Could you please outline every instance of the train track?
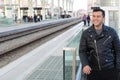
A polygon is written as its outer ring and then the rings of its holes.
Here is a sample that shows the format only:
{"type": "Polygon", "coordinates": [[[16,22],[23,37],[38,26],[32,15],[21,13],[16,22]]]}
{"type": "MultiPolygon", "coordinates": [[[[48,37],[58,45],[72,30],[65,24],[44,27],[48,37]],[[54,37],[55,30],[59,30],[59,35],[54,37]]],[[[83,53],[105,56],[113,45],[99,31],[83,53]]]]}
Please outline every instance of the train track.
{"type": "Polygon", "coordinates": [[[8,38],[10,37],[8,36],[9,37],[3,36],[7,38],[5,39],[2,37],[0,37],[4,39],[3,42],[1,39],[0,46],[0,67],[2,67],[11,62],[27,53],[32,50],[44,43],[49,40],[60,34],[66,30],[70,28],[74,25],[80,22],[80,20],[76,20],[78,21],[72,21],[71,23],[67,23],[59,26],[58,25],[50,28],[35,30],[29,32],[29,31],[25,33],[19,34],[18,33],[18,37],[16,33],[15,35],[17,36],[11,35],[13,37],[8,38]]]}

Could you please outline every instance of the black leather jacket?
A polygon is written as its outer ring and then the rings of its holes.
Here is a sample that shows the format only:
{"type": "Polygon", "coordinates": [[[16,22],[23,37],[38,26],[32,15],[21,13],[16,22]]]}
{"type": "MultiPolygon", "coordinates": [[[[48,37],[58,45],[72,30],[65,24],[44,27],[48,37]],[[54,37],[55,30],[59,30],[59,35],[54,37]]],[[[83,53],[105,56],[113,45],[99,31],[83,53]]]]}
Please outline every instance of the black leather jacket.
{"type": "Polygon", "coordinates": [[[94,70],[103,70],[107,69],[114,68],[114,67],[120,70],[120,41],[118,36],[115,30],[110,27],[108,27],[104,25],[103,24],[103,29],[100,35],[97,35],[97,34],[93,26],[91,26],[91,27],[84,31],[83,32],[81,38],[79,49],[79,53],[80,59],[82,63],[82,65],[83,67],[87,65],[88,65],[94,70]]]}

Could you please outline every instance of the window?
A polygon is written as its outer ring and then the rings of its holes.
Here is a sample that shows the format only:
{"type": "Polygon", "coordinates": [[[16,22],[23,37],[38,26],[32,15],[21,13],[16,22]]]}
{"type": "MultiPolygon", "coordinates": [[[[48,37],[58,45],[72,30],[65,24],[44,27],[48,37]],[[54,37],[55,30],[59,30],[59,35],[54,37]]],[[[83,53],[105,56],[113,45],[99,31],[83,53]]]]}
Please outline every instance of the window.
{"type": "Polygon", "coordinates": [[[100,0],[101,7],[102,6],[118,6],[119,5],[118,0],[100,0]]]}

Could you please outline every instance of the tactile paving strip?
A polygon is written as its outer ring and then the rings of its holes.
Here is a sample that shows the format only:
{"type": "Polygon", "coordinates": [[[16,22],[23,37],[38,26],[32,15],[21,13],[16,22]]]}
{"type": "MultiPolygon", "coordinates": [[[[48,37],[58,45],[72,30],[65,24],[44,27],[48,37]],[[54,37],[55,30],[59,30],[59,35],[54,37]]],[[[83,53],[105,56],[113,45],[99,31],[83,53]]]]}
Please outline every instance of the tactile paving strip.
{"type": "Polygon", "coordinates": [[[50,57],[41,65],[25,80],[63,80],[63,60],[62,56],[52,56],[50,57]]]}

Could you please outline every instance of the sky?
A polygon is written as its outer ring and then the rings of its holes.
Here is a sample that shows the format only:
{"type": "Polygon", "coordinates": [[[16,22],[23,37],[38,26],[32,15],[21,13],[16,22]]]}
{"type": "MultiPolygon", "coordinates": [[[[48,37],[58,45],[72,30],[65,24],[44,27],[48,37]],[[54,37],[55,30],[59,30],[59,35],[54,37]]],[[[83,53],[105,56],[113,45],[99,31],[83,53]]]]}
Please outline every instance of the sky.
{"type": "Polygon", "coordinates": [[[76,10],[82,9],[87,10],[87,0],[74,0],[74,3],[73,10],[78,11],[76,10]]]}

